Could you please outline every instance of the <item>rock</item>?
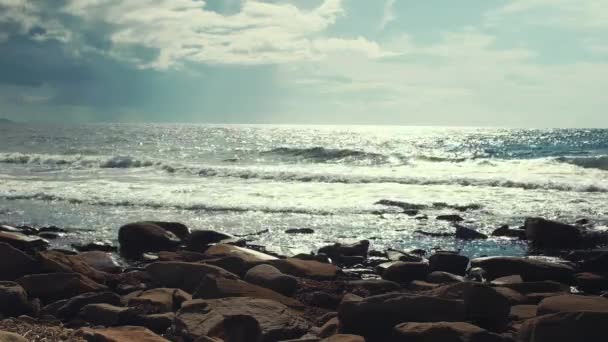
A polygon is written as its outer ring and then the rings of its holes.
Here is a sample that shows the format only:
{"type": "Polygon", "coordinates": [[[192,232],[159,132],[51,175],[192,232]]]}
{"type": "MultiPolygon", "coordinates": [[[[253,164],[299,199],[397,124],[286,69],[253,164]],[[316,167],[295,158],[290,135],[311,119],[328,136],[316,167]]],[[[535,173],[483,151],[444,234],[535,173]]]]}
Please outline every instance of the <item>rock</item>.
{"type": "Polygon", "coordinates": [[[527,300],[525,304],[538,304],[542,301],[548,298],[570,294],[567,292],[546,292],[544,293],[530,293],[526,295],[527,300]]]}
{"type": "Polygon", "coordinates": [[[359,294],[363,294],[365,298],[366,297],[397,291],[401,289],[401,287],[398,283],[391,281],[380,279],[370,279],[366,280],[360,280],[348,281],[346,284],[346,289],[350,292],[359,294]]]}
{"type": "Polygon", "coordinates": [[[236,279],[225,278],[221,276],[207,275],[202,280],[197,290],[193,293],[193,298],[212,299],[216,299],[230,297],[247,297],[272,300],[292,308],[301,309],[303,306],[299,301],[282,295],[272,290],[236,279]]]}
{"type": "Polygon", "coordinates": [[[322,253],[328,255],[331,259],[336,258],[342,256],[358,256],[367,257],[368,250],[370,244],[368,240],[363,240],[353,244],[346,244],[336,243],[333,245],[323,247],[319,249],[318,253],[322,253]]]}
{"type": "Polygon", "coordinates": [[[537,305],[515,305],[511,307],[509,319],[517,321],[521,321],[529,319],[536,317],[537,313],[537,305]]]}
{"type": "Polygon", "coordinates": [[[382,274],[382,278],[386,280],[393,281],[399,283],[406,283],[415,280],[421,280],[425,279],[430,272],[428,263],[422,262],[397,262],[385,270],[382,274]]]}
{"type": "MultiPolygon", "coordinates": [[[[78,314],[83,307],[89,304],[108,304],[117,306],[120,305],[120,297],[116,294],[112,292],[93,292],[91,293],[87,293],[65,300],[59,301],[60,305],[56,305],[56,309],[52,310],[55,312],[49,312],[50,308],[45,307],[43,310],[59,318],[66,319],[71,319],[78,314]]],[[[48,306],[52,306],[57,303],[53,303],[48,306]]]]}
{"type": "Polygon", "coordinates": [[[244,280],[252,284],[258,285],[275,291],[284,295],[289,296],[293,295],[297,289],[298,285],[298,281],[295,277],[281,273],[275,266],[265,264],[261,264],[250,269],[245,275],[244,280]]]}
{"type": "Polygon", "coordinates": [[[427,296],[401,293],[394,293],[370,297],[360,300],[344,300],[340,306],[338,313],[342,333],[350,333],[364,336],[366,339],[384,341],[390,336],[392,328],[397,324],[410,321],[427,322],[452,321],[463,321],[465,317],[465,307],[462,301],[445,299],[427,296]]]}
{"type": "Polygon", "coordinates": [[[64,235],[60,233],[48,232],[42,232],[38,234],[39,237],[48,240],[54,240],[59,238],[63,236],[64,235]]]}
{"type": "Polygon", "coordinates": [[[285,233],[290,234],[313,234],[315,231],[313,229],[307,228],[295,228],[293,229],[289,229],[285,231],[285,233]]]}
{"type": "Polygon", "coordinates": [[[9,244],[5,243],[0,243],[0,280],[14,280],[24,275],[38,272],[39,268],[37,262],[31,257],[20,250],[15,248],[9,244]]]}
{"type": "Polygon", "coordinates": [[[412,291],[418,292],[423,291],[428,291],[440,287],[440,285],[439,284],[431,283],[425,281],[419,280],[415,280],[411,282],[410,282],[408,286],[408,289],[412,291]]]}
{"type": "Polygon", "coordinates": [[[265,264],[269,264],[275,267],[285,274],[288,274],[293,276],[307,278],[323,280],[329,280],[334,279],[337,277],[339,270],[335,265],[324,263],[312,260],[304,260],[292,258],[285,259],[277,259],[264,262],[265,264]]]}
{"type": "Polygon", "coordinates": [[[199,262],[205,260],[206,258],[202,253],[187,251],[183,251],[162,251],[158,253],[158,261],[173,261],[194,262],[199,262]]]}
{"type": "Polygon", "coordinates": [[[172,288],[179,288],[189,293],[194,292],[197,288],[201,281],[206,275],[211,274],[221,275],[228,278],[237,278],[239,277],[221,268],[210,265],[198,263],[176,262],[156,262],[146,266],[145,269],[156,283],[163,287],[172,288]]]}
{"type": "Polygon", "coordinates": [[[276,257],[263,253],[254,250],[226,244],[217,244],[207,249],[204,254],[206,258],[219,258],[231,256],[234,257],[239,257],[247,263],[252,263],[263,262],[277,259],[276,257]]]}
{"type": "Polygon", "coordinates": [[[563,312],[558,314],[545,315],[530,319],[524,322],[519,331],[519,337],[521,342],[570,342],[574,341],[595,342],[605,342],[608,335],[608,313],[604,312],[563,312]]]}
{"type": "Polygon", "coordinates": [[[347,334],[337,334],[332,336],[325,339],[321,340],[321,342],[365,342],[365,340],[362,336],[347,334]]]}
{"type": "Polygon", "coordinates": [[[543,248],[559,248],[576,247],[582,243],[582,232],[579,227],[569,225],[562,223],[541,218],[527,218],[525,222],[526,238],[534,245],[543,248]]]}
{"type": "Polygon", "coordinates": [[[430,296],[434,296],[439,298],[464,300],[465,294],[470,288],[479,284],[475,282],[466,281],[468,282],[456,283],[442,286],[438,288],[425,292],[424,294],[430,296]]]}
{"type": "Polygon", "coordinates": [[[585,272],[583,273],[579,273],[575,276],[578,287],[583,291],[589,293],[599,293],[605,290],[608,290],[608,277],[603,275],[593,273],[585,272]]]}
{"type": "Polygon", "coordinates": [[[100,271],[94,268],[87,263],[85,261],[80,255],[69,255],[56,251],[46,251],[38,253],[38,255],[42,269],[48,272],[78,273],[99,283],[105,283],[108,278],[108,274],[100,271]]]}
{"type": "Polygon", "coordinates": [[[325,292],[321,291],[316,291],[309,293],[305,296],[307,304],[312,306],[335,310],[338,306],[341,301],[341,299],[338,295],[325,292]]]}
{"type": "Polygon", "coordinates": [[[601,253],[596,253],[590,257],[585,259],[581,263],[581,270],[587,272],[591,272],[604,273],[608,272],[608,252],[599,252],[601,253]]]}
{"type": "Polygon", "coordinates": [[[441,252],[434,254],[429,257],[429,267],[431,272],[437,271],[441,271],[463,276],[466,272],[469,262],[469,258],[465,256],[453,253],[448,253],[441,252]]]}
{"type": "Polygon", "coordinates": [[[252,268],[254,264],[246,262],[239,257],[235,256],[228,256],[215,259],[206,259],[204,262],[207,264],[219,267],[227,271],[235,274],[241,277],[244,277],[247,271],[252,268]]]}
{"type": "Polygon", "coordinates": [[[467,319],[475,323],[481,327],[492,330],[502,330],[507,326],[511,305],[507,298],[494,288],[480,284],[472,284],[464,293],[464,301],[466,308],[466,315],[467,319]]]}
{"type": "Polygon", "coordinates": [[[98,292],[107,290],[107,287],[96,282],[86,277],[76,273],[48,273],[46,274],[27,275],[16,280],[26,291],[30,297],[34,297],[39,298],[48,303],[63,299],[70,298],[88,292],[98,292]]]}
{"type": "Polygon", "coordinates": [[[18,284],[14,282],[0,281],[0,316],[9,317],[17,316],[30,312],[31,308],[25,289],[18,284]]]}
{"type": "Polygon", "coordinates": [[[49,245],[48,241],[38,237],[33,237],[27,236],[23,234],[11,232],[0,231],[0,243],[6,243],[19,250],[32,252],[46,249],[49,245]]]}
{"type": "Polygon", "coordinates": [[[129,324],[140,326],[147,328],[156,333],[160,334],[164,334],[172,325],[175,318],[175,313],[171,312],[166,312],[166,313],[146,315],[140,315],[130,318],[129,324]]]}
{"type": "Polygon", "coordinates": [[[210,230],[196,230],[191,233],[187,241],[187,246],[189,250],[194,251],[205,251],[210,244],[219,243],[226,240],[230,240],[234,238],[233,236],[219,232],[214,231],[210,230]]]}
{"type": "Polygon", "coordinates": [[[526,231],[523,229],[512,229],[507,225],[505,225],[493,231],[491,235],[497,237],[506,237],[517,238],[521,240],[525,239],[526,237],[526,231]]]}
{"type": "Polygon", "coordinates": [[[0,331],[0,341],[3,342],[28,342],[28,340],[22,336],[14,333],[4,331],[0,331]]]}
{"type": "Polygon", "coordinates": [[[132,341],[145,342],[170,342],[170,341],[159,336],[147,329],[142,327],[125,326],[123,327],[100,329],[83,328],[77,331],[75,335],[81,337],[90,342],[128,342],[132,341]]]}
{"type": "Polygon", "coordinates": [[[187,240],[191,233],[189,228],[185,225],[181,223],[175,222],[152,221],[147,222],[158,226],[173,234],[183,241],[187,240]]]}
{"type": "Polygon", "coordinates": [[[391,249],[386,252],[388,260],[394,261],[415,262],[419,262],[423,261],[423,258],[417,255],[415,255],[396,250],[391,249]]]}
{"type": "Polygon", "coordinates": [[[319,328],[318,333],[317,335],[322,338],[326,338],[336,334],[339,332],[339,321],[337,316],[335,317],[334,317],[329,320],[319,328]]]}
{"type": "Polygon", "coordinates": [[[476,342],[506,342],[506,339],[499,335],[490,332],[472,324],[464,322],[446,322],[424,323],[415,323],[414,322],[398,324],[394,329],[395,333],[395,338],[391,341],[400,342],[429,342],[433,341],[476,342]]]}
{"type": "Polygon", "coordinates": [[[519,275],[510,275],[512,276],[507,276],[494,279],[491,283],[493,285],[500,286],[504,285],[509,284],[523,283],[523,278],[519,275]]]}
{"type": "Polygon", "coordinates": [[[525,295],[533,293],[561,292],[566,292],[570,289],[568,286],[557,282],[551,281],[541,281],[537,282],[533,282],[511,283],[505,283],[500,286],[509,288],[514,290],[525,295]]]}
{"type": "Polygon", "coordinates": [[[552,280],[560,282],[569,283],[573,281],[575,271],[573,267],[567,265],[525,258],[515,257],[488,257],[484,258],[478,258],[470,260],[472,267],[479,267],[485,270],[488,278],[493,279],[506,276],[515,275],[520,275],[524,281],[535,281],[552,280]]]}
{"type": "Polygon", "coordinates": [[[528,298],[522,294],[514,290],[504,287],[494,287],[495,290],[506,298],[507,298],[511,306],[512,305],[518,305],[525,304],[528,302],[528,298]]]}
{"type": "Polygon", "coordinates": [[[177,311],[181,306],[183,302],[192,300],[192,296],[180,289],[168,288],[157,288],[142,292],[133,297],[128,300],[128,306],[133,307],[144,308],[146,313],[151,314],[164,313],[177,311]]]}
{"type": "Polygon", "coordinates": [[[564,295],[559,296],[555,296],[544,299],[539,303],[537,312],[540,317],[540,315],[551,314],[561,312],[578,312],[583,311],[604,312],[608,313],[608,299],[597,296],[564,295]]]}
{"type": "Polygon", "coordinates": [[[87,264],[97,270],[102,272],[111,273],[121,273],[123,268],[117,261],[115,257],[110,253],[103,252],[99,251],[92,251],[88,252],[85,252],[78,254],[78,259],[79,258],[87,264]]]}
{"type": "Polygon", "coordinates": [[[307,332],[310,327],[309,323],[283,304],[270,300],[245,297],[229,298],[206,300],[195,300],[186,302],[178,312],[173,328],[177,335],[189,340],[195,340],[200,337],[209,336],[212,332],[220,330],[229,317],[238,316],[248,316],[256,320],[259,324],[262,342],[278,341],[298,338],[307,332]]]}
{"type": "Polygon", "coordinates": [[[109,327],[115,326],[123,324],[127,321],[130,314],[130,309],[125,307],[120,307],[107,304],[88,304],[83,307],[80,312],[79,315],[83,320],[94,325],[99,325],[109,327]]]}
{"type": "Polygon", "coordinates": [[[486,235],[478,232],[470,228],[460,225],[455,225],[456,230],[455,234],[456,238],[468,240],[481,239],[486,239],[489,237],[486,235]]]}
{"type": "Polygon", "coordinates": [[[440,271],[433,271],[427,275],[426,281],[431,283],[442,284],[458,283],[466,281],[465,280],[465,278],[461,276],[446,272],[440,271]]]}
{"type": "Polygon", "coordinates": [[[118,248],[112,245],[112,243],[108,241],[98,241],[85,244],[72,244],[71,246],[76,250],[80,252],[98,251],[105,252],[114,252],[118,251],[118,248]]]}
{"type": "Polygon", "coordinates": [[[120,227],[118,239],[120,244],[120,249],[123,254],[130,257],[138,256],[146,252],[155,252],[175,249],[180,244],[180,240],[176,235],[156,224],[148,222],[133,223],[120,227]]]}
{"type": "Polygon", "coordinates": [[[465,220],[460,216],[455,214],[452,215],[440,215],[436,217],[436,220],[440,220],[454,222],[461,222],[465,220]]]}

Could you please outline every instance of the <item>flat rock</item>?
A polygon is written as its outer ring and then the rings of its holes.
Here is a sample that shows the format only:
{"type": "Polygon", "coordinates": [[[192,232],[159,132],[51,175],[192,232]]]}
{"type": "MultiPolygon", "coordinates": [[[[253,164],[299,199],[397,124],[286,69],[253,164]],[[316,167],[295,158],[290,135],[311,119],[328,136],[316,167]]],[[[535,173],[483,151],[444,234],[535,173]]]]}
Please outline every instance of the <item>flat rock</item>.
{"type": "Polygon", "coordinates": [[[90,342],[129,342],[133,341],[144,342],[170,342],[170,341],[154,333],[148,329],[141,327],[125,326],[123,327],[100,329],[83,328],[77,331],[75,335],[81,337],[90,342]]]}
{"type": "Polygon", "coordinates": [[[12,232],[0,231],[0,243],[6,243],[12,246],[17,249],[24,251],[33,251],[42,250],[48,248],[49,242],[42,238],[29,236],[19,233],[12,232]]]}
{"type": "Polygon", "coordinates": [[[172,250],[180,244],[180,239],[173,233],[154,223],[148,222],[138,222],[125,225],[120,227],[118,237],[121,253],[134,257],[146,252],[155,252],[167,250],[172,250]]]}
{"type": "Polygon", "coordinates": [[[0,280],[14,280],[24,275],[38,272],[39,268],[38,264],[32,257],[9,244],[5,243],[0,243],[0,280]]]}
{"type": "Polygon", "coordinates": [[[426,276],[426,281],[431,283],[442,284],[459,283],[465,281],[464,277],[447,272],[439,271],[433,271],[426,276]]]}
{"type": "Polygon", "coordinates": [[[569,286],[558,282],[552,281],[536,281],[532,282],[504,282],[499,286],[512,289],[522,294],[527,295],[533,293],[552,293],[565,292],[569,291],[569,286]]]}
{"type": "Polygon", "coordinates": [[[99,271],[90,265],[79,255],[68,255],[58,251],[45,251],[38,254],[38,255],[42,269],[48,272],[78,273],[99,283],[105,283],[108,279],[109,275],[105,272],[99,271]]]}
{"type": "Polygon", "coordinates": [[[280,270],[283,273],[298,277],[325,280],[335,279],[340,269],[334,265],[312,260],[304,260],[293,258],[288,258],[286,259],[277,259],[264,262],[273,266],[280,270]]]}
{"type": "Polygon", "coordinates": [[[603,291],[608,290],[608,276],[594,273],[586,272],[575,274],[576,282],[580,290],[589,293],[599,293],[603,291]]]}
{"type": "Polygon", "coordinates": [[[109,304],[100,303],[102,304],[89,304],[84,306],[79,313],[79,317],[85,321],[95,326],[98,325],[109,327],[120,325],[126,323],[131,309],[124,307],[120,307],[109,304]]]}
{"type": "Polygon", "coordinates": [[[191,300],[192,296],[181,289],[171,288],[157,288],[155,289],[147,290],[139,293],[128,300],[128,305],[132,307],[139,307],[144,309],[149,314],[165,313],[177,311],[181,306],[183,302],[191,300]]]}
{"type": "Polygon", "coordinates": [[[498,286],[500,286],[508,284],[523,283],[523,278],[519,275],[510,275],[512,276],[508,276],[497,278],[491,281],[491,284],[498,286]]]}
{"type": "Polygon", "coordinates": [[[487,257],[483,258],[471,259],[471,267],[479,267],[485,270],[488,278],[492,280],[501,277],[515,275],[520,275],[524,281],[535,281],[552,280],[565,283],[569,283],[573,282],[575,271],[573,267],[563,264],[544,261],[527,258],[515,257],[487,257]]]}
{"type": "Polygon", "coordinates": [[[0,315],[4,317],[18,316],[29,312],[31,308],[25,289],[15,282],[1,281],[0,284],[0,315]]]}
{"type": "Polygon", "coordinates": [[[464,322],[449,322],[417,323],[411,322],[397,325],[394,329],[395,333],[395,338],[391,341],[398,342],[425,342],[436,341],[473,342],[477,341],[482,342],[506,342],[506,339],[499,335],[490,332],[472,324],[464,322]]]}
{"type": "Polygon", "coordinates": [[[453,253],[438,252],[434,254],[429,257],[429,267],[431,272],[437,271],[441,271],[450,273],[462,276],[465,275],[466,270],[469,264],[469,258],[465,256],[453,253]]]}
{"type": "Polygon", "coordinates": [[[581,311],[608,312],[608,299],[597,296],[564,295],[559,296],[554,296],[542,300],[538,306],[538,315],[551,314],[561,312],[577,312],[581,311]]]}
{"type": "Polygon", "coordinates": [[[285,230],[285,233],[290,234],[313,234],[315,231],[313,229],[309,228],[292,228],[294,229],[289,229],[285,230]]]}
{"type": "Polygon", "coordinates": [[[272,290],[287,296],[293,295],[298,286],[298,279],[293,276],[284,274],[275,267],[267,264],[261,264],[250,269],[245,275],[244,280],[252,284],[258,285],[272,290]]]}
{"type": "Polygon", "coordinates": [[[430,272],[429,264],[424,262],[396,262],[385,270],[382,274],[382,278],[386,280],[393,281],[399,283],[406,283],[415,280],[424,280],[430,272]]]}
{"type": "Polygon", "coordinates": [[[521,342],[571,342],[575,341],[588,342],[604,342],[608,333],[608,312],[563,312],[558,314],[545,315],[530,319],[524,322],[519,331],[519,338],[521,342]]]}
{"type": "Polygon", "coordinates": [[[154,281],[163,287],[172,288],[179,288],[189,293],[193,293],[197,288],[201,281],[206,275],[211,274],[221,275],[228,278],[237,278],[239,277],[219,267],[200,263],[176,262],[156,262],[146,266],[145,269],[154,281]]]}
{"type": "Polygon", "coordinates": [[[214,331],[221,330],[225,321],[234,316],[248,316],[256,320],[259,324],[262,342],[272,342],[299,338],[309,330],[310,324],[296,313],[284,305],[272,300],[243,297],[228,298],[207,300],[195,300],[186,302],[178,312],[174,325],[174,329],[178,336],[182,336],[187,339],[194,340],[203,336],[210,336],[214,331]]]}
{"type": "Polygon", "coordinates": [[[56,301],[62,299],[70,298],[88,292],[97,292],[106,291],[108,288],[78,273],[47,273],[45,274],[27,275],[16,280],[26,291],[30,297],[39,298],[47,303],[56,301]]]}
{"type": "Polygon", "coordinates": [[[218,244],[211,247],[205,251],[204,255],[208,258],[218,258],[230,256],[238,257],[248,263],[253,263],[269,261],[279,259],[275,257],[261,252],[259,252],[254,250],[236,246],[227,244],[218,244]]]}

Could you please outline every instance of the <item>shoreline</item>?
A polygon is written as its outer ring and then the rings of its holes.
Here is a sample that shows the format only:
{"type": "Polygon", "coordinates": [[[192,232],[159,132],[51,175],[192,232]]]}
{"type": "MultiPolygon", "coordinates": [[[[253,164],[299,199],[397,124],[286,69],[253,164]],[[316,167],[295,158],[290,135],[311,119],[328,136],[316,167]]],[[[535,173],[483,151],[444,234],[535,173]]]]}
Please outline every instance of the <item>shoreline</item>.
{"type": "MultiPolygon", "coordinates": [[[[579,340],[594,341],[607,334],[608,324],[588,326],[589,319],[608,323],[608,299],[602,297],[608,289],[608,264],[607,233],[591,230],[583,220],[573,225],[529,217],[522,228],[501,227],[491,235],[528,241],[532,257],[482,257],[470,259],[457,251],[425,250],[370,250],[370,242],[365,240],[352,244],[328,244],[313,254],[302,254],[286,257],[268,251],[262,246],[250,245],[244,238],[208,230],[192,231],[183,224],[171,222],[138,222],[121,226],[118,235],[119,246],[92,242],[79,246],[79,251],[52,248],[44,238],[60,235],[65,231],[58,227],[33,228],[0,226],[0,299],[9,304],[0,304],[0,330],[24,334],[35,331],[38,337],[26,336],[30,341],[45,340],[90,341],[331,341],[414,341],[437,336],[440,329],[460,338],[485,338],[489,341],[550,341],[532,337],[539,329],[550,335],[572,333],[545,325],[545,320],[558,320],[565,325],[585,327],[579,340]]],[[[468,241],[489,237],[459,224],[459,217],[448,215],[437,219],[451,221],[456,231],[449,236],[468,241]]],[[[284,232],[303,239],[315,230],[292,229],[284,232]]],[[[437,234],[421,230],[420,235],[437,234]]]]}

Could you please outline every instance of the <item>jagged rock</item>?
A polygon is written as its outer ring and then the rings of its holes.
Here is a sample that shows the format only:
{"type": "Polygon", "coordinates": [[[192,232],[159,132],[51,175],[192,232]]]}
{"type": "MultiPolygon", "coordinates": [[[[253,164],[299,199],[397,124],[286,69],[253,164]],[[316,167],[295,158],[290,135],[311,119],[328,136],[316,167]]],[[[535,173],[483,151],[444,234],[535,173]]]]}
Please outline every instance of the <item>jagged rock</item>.
{"type": "Polygon", "coordinates": [[[597,296],[564,295],[559,296],[555,296],[544,299],[539,303],[537,312],[540,317],[540,315],[551,314],[561,312],[577,312],[581,311],[608,312],[608,299],[597,296]]]}
{"type": "Polygon", "coordinates": [[[575,271],[573,267],[566,265],[527,258],[515,257],[487,257],[483,258],[471,259],[471,266],[484,269],[489,279],[495,279],[501,277],[513,275],[520,275],[524,281],[535,281],[552,280],[567,283],[572,283],[574,278],[575,271]]]}
{"type": "Polygon", "coordinates": [[[180,239],[173,233],[154,223],[148,222],[138,222],[125,225],[120,228],[118,238],[120,245],[120,249],[122,253],[128,256],[138,256],[146,252],[155,252],[175,249],[180,243],[180,239]]]}
{"type": "Polygon", "coordinates": [[[148,329],[141,327],[125,326],[123,327],[100,329],[83,328],[77,331],[74,335],[81,337],[90,342],[128,342],[132,341],[145,342],[170,342],[170,341],[154,333],[148,329]]]}
{"type": "Polygon", "coordinates": [[[389,337],[392,332],[392,328],[397,324],[410,321],[427,322],[452,321],[463,321],[465,317],[465,307],[462,301],[445,299],[427,296],[401,293],[393,293],[370,297],[360,300],[343,300],[338,312],[341,325],[341,332],[361,335],[368,339],[382,341],[389,337]]]}
{"type": "Polygon", "coordinates": [[[421,280],[425,279],[430,272],[428,263],[423,262],[396,262],[396,263],[387,268],[382,274],[382,278],[386,280],[393,281],[399,283],[406,283],[415,280],[421,280]]]}
{"type": "Polygon", "coordinates": [[[288,229],[284,232],[286,233],[289,234],[313,234],[315,231],[313,229],[309,228],[295,228],[293,229],[288,229]]]}
{"type": "Polygon", "coordinates": [[[107,280],[109,275],[106,273],[98,270],[89,265],[80,255],[69,255],[56,251],[45,251],[38,254],[38,255],[42,269],[49,272],[78,273],[99,283],[105,283],[107,280]]]}
{"type": "Polygon", "coordinates": [[[577,226],[573,226],[562,223],[541,218],[527,218],[525,224],[526,236],[529,241],[536,246],[544,248],[557,248],[574,247],[578,246],[582,243],[583,237],[581,229],[577,226]]]}
{"type": "Polygon", "coordinates": [[[41,238],[37,237],[32,237],[19,233],[12,232],[0,231],[0,243],[6,243],[12,246],[17,249],[24,251],[33,251],[44,250],[49,246],[49,242],[41,238]]]}
{"type": "Polygon", "coordinates": [[[40,298],[47,303],[53,302],[62,299],[70,298],[88,292],[97,292],[106,291],[107,287],[96,282],[78,273],[48,273],[44,274],[28,275],[16,280],[26,291],[30,297],[40,298]]]}
{"type": "Polygon", "coordinates": [[[14,333],[4,331],[0,331],[0,341],[5,342],[28,342],[28,340],[22,336],[14,333]]]}
{"type": "Polygon", "coordinates": [[[278,259],[263,262],[269,264],[277,268],[283,273],[298,277],[317,279],[324,279],[326,280],[335,279],[338,274],[339,270],[335,265],[320,262],[312,260],[304,260],[293,258],[289,258],[285,259],[278,259]]]}
{"type": "Polygon", "coordinates": [[[303,307],[302,303],[294,299],[284,296],[279,293],[269,289],[248,283],[242,280],[225,278],[221,276],[207,275],[202,280],[197,290],[193,293],[193,298],[212,299],[216,299],[230,297],[247,297],[273,300],[289,307],[299,309],[303,307]]]}
{"type": "Polygon", "coordinates": [[[477,341],[482,342],[506,342],[507,340],[501,336],[490,332],[472,324],[464,322],[446,322],[424,323],[403,323],[398,325],[394,328],[395,334],[395,338],[391,341],[398,342],[416,342],[445,341],[472,342],[477,341]]]}
{"type": "Polygon", "coordinates": [[[436,217],[436,220],[440,220],[454,222],[461,222],[465,220],[460,216],[455,214],[451,214],[453,215],[440,215],[436,217]]]}
{"type": "Polygon", "coordinates": [[[180,289],[168,288],[156,288],[139,293],[128,300],[128,305],[131,307],[143,307],[147,313],[151,314],[171,312],[178,310],[183,302],[191,300],[192,296],[180,289]]]}
{"type": "Polygon", "coordinates": [[[468,266],[469,262],[469,258],[465,256],[453,253],[440,252],[434,254],[429,257],[429,267],[431,272],[438,271],[448,272],[449,273],[459,275],[464,275],[468,266]]]}
{"type": "Polygon", "coordinates": [[[605,341],[608,334],[608,313],[604,312],[563,312],[558,314],[545,315],[530,319],[524,322],[519,331],[519,338],[521,342],[570,342],[574,341],[595,342],[601,342],[605,341]]]}
{"type": "Polygon", "coordinates": [[[456,238],[467,240],[482,239],[487,239],[488,237],[487,235],[480,233],[473,229],[460,225],[455,225],[456,230],[455,234],[456,238]]]}
{"type": "Polygon", "coordinates": [[[122,272],[122,267],[117,261],[115,257],[110,253],[98,251],[92,251],[88,252],[85,252],[78,254],[78,259],[79,258],[87,264],[97,270],[102,272],[111,273],[118,273],[122,272]]]}
{"type": "Polygon", "coordinates": [[[461,276],[446,272],[440,271],[433,271],[427,275],[426,281],[430,283],[443,284],[457,283],[464,282],[465,278],[461,276]]]}
{"type": "Polygon", "coordinates": [[[24,288],[18,284],[14,282],[0,281],[0,316],[6,317],[17,316],[27,313],[32,309],[28,300],[27,294],[24,288]]]}
{"type": "Polygon", "coordinates": [[[53,303],[43,309],[45,311],[49,314],[52,314],[59,318],[70,319],[77,315],[83,307],[89,304],[108,304],[117,306],[120,305],[120,297],[116,294],[112,292],[93,292],[91,293],[87,293],[65,300],[59,301],[60,305],[56,305],[57,303],[53,303]],[[52,306],[56,306],[56,309],[52,310],[52,306]]]}
{"type": "Polygon", "coordinates": [[[202,252],[211,244],[218,243],[222,241],[234,239],[234,237],[230,235],[223,233],[211,230],[194,230],[190,235],[187,242],[187,246],[189,250],[202,252]]]}
{"type": "Polygon", "coordinates": [[[207,249],[204,254],[206,258],[219,258],[231,256],[234,257],[238,257],[248,263],[252,263],[263,262],[271,260],[276,260],[277,258],[273,256],[250,249],[245,248],[232,245],[224,244],[217,244],[207,249]]]}
{"type": "Polygon", "coordinates": [[[24,275],[38,272],[39,267],[36,261],[31,257],[20,250],[15,248],[9,244],[5,243],[0,243],[0,280],[14,280],[24,275]]]}
{"type": "Polygon", "coordinates": [[[256,320],[259,324],[261,335],[261,342],[281,341],[298,338],[307,332],[310,327],[309,323],[283,304],[270,300],[245,297],[228,298],[207,300],[195,300],[184,303],[178,313],[173,327],[176,334],[192,341],[203,336],[212,336],[213,332],[222,331],[228,319],[235,316],[248,316],[256,320]]]}
{"type": "Polygon", "coordinates": [[[333,245],[326,246],[319,249],[318,253],[325,254],[331,258],[335,258],[343,256],[357,256],[366,257],[369,249],[370,242],[367,240],[363,240],[356,243],[350,244],[346,244],[336,243],[333,245]]]}
{"type": "Polygon", "coordinates": [[[244,280],[250,283],[270,289],[287,296],[291,296],[297,290],[298,280],[293,276],[284,274],[275,267],[271,265],[261,264],[250,269],[245,275],[244,280]]]}
{"type": "Polygon", "coordinates": [[[179,288],[189,293],[194,292],[203,278],[209,274],[214,274],[221,275],[228,278],[237,278],[239,277],[221,268],[210,265],[198,263],[176,262],[156,262],[146,266],[145,269],[150,275],[155,282],[164,287],[173,288],[179,288]]]}
{"type": "Polygon", "coordinates": [[[120,325],[125,323],[128,321],[128,317],[132,312],[130,308],[124,307],[120,307],[108,304],[88,304],[82,308],[79,314],[80,318],[93,325],[99,325],[109,327],[120,325]]]}
{"type": "Polygon", "coordinates": [[[473,284],[469,288],[464,291],[464,301],[466,308],[466,313],[467,319],[475,323],[481,327],[492,330],[503,330],[507,324],[511,306],[508,298],[494,288],[480,284],[473,284]]]}

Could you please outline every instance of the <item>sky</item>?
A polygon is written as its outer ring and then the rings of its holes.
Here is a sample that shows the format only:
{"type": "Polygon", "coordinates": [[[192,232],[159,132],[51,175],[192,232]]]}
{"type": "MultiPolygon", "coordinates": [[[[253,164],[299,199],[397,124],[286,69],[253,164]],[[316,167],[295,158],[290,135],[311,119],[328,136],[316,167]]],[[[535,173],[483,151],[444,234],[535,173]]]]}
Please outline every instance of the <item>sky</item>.
{"type": "Polygon", "coordinates": [[[438,125],[541,127],[608,127],[608,0],[283,0],[0,0],[0,117],[23,121],[80,122],[167,122],[438,125]]]}

